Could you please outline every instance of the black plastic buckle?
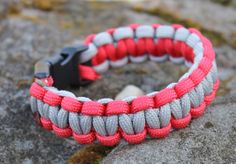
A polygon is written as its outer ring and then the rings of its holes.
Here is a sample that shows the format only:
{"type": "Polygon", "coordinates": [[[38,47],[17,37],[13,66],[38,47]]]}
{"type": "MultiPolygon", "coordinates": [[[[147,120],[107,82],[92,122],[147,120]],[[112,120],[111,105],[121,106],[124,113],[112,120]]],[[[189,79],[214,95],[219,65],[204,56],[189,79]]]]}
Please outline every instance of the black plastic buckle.
{"type": "Polygon", "coordinates": [[[62,49],[59,54],[53,56],[45,60],[45,59],[40,61],[35,64],[35,72],[34,77],[40,79],[52,76],[54,81],[54,86],[60,89],[63,89],[69,86],[74,86],[78,87],[79,86],[83,86],[88,84],[92,81],[87,81],[85,82],[80,80],[80,76],[78,68],[79,60],[79,55],[84,51],[88,49],[88,46],[84,45],[80,45],[76,47],[67,47],[62,49]]]}

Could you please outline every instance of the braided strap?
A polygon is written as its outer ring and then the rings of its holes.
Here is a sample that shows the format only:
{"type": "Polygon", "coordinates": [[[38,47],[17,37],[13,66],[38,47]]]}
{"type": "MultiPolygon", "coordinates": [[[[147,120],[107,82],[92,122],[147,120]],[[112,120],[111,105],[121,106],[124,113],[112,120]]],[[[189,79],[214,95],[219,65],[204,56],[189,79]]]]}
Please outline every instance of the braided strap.
{"type": "Polygon", "coordinates": [[[137,63],[143,62],[149,59],[155,62],[162,62],[168,60],[177,64],[184,63],[190,69],[176,83],[172,83],[162,90],[150,93],[144,96],[134,97],[130,97],[120,100],[113,100],[109,98],[100,99],[96,101],[83,97],[76,97],[73,93],[52,87],[52,78],[43,79],[49,86],[42,85],[37,78],[30,88],[31,102],[31,108],[38,121],[45,129],[52,130],[60,137],[68,137],[73,136],[76,141],[81,144],[88,144],[97,140],[103,144],[109,146],[118,144],[121,138],[132,144],[140,143],[147,137],[158,138],[162,138],[168,135],[172,128],[178,129],[186,127],[190,122],[192,118],[196,118],[202,115],[206,106],[210,104],[215,97],[216,91],[219,85],[219,81],[217,75],[217,67],[215,61],[215,54],[212,46],[209,40],[203,36],[200,32],[192,28],[187,29],[179,25],[173,25],[169,26],[156,24],[152,25],[138,25],[134,24],[127,27],[122,27],[115,29],[111,29],[97,34],[89,35],[84,42],[89,47],[80,57],[81,64],[91,60],[93,70],[97,73],[103,73],[111,67],[121,67],[130,62],[137,63]]]}

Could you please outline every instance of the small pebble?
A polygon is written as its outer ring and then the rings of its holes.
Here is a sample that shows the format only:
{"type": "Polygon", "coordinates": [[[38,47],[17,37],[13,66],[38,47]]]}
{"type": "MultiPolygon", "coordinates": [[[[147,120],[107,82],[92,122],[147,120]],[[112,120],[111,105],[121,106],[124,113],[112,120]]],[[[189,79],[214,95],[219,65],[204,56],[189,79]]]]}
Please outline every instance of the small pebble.
{"type": "Polygon", "coordinates": [[[144,93],[141,89],[136,86],[132,85],[127,85],[120,93],[119,92],[115,98],[116,99],[123,99],[127,97],[134,96],[140,96],[144,95],[144,93]]]}

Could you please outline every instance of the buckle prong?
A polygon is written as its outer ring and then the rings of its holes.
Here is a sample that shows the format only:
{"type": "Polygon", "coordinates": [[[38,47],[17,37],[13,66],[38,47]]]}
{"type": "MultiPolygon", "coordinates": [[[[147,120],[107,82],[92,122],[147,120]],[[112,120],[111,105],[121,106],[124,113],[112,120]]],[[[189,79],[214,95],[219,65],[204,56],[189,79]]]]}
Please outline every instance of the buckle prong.
{"type": "Polygon", "coordinates": [[[72,47],[66,47],[62,49],[59,53],[49,58],[38,61],[35,65],[35,71],[34,76],[39,79],[46,78],[50,76],[52,76],[54,81],[53,87],[54,86],[60,89],[64,89],[69,86],[80,86],[80,76],[78,68],[79,60],[79,55],[84,51],[88,49],[88,46],[84,45],[78,45],[80,46],[72,47]]]}

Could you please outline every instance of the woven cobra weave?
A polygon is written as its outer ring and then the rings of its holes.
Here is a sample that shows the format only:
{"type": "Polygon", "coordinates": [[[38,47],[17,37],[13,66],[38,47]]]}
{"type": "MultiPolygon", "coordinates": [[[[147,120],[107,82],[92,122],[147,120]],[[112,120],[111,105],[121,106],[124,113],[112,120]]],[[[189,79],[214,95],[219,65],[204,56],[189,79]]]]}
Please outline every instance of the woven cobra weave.
{"type": "Polygon", "coordinates": [[[214,99],[219,83],[217,75],[217,69],[214,51],[211,42],[197,30],[193,28],[186,28],[180,25],[161,25],[157,24],[149,25],[143,25],[133,24],[126,27],[121,27],[107,30],[101,33],[89,35],[82,44],[87,45],[87,49],[79,55],[78,64],[76,68],[80,76],[80,80],[87,80],[94,81],[99,78],[101,74],[112,68],[121,67],[129,63],[140,63],[149,60],[155,62],[159,62],[170,61],[176,64],[185,64],[189,69],[178,81],[170,84],[162,90],[149,93],[143,96],[133,96],[118,100],[114,100],[110,98],[103,98],[95,101],[85,97],[79,97],[68,91],[58,89],[54,87],[54,77],[49,74],[48,76],[41,78],[36,77],[30,89],[30,98],[32,111],[38,122],[47,130],[51,130],[57,135],[61,137],[73,137],[79,144],[87,144],[97,141],[108,146],[116,145],[122,139],[132,144],[136,144],[144,141],[146,137],[157,138],[162,138],[168,135],[171,129],[176,129],[185,128],[190,122],[192,118],[197,118],[203,114],[205,109],[214,99]],[[90,65],[84,64],[89,62],[90,65]]]}

